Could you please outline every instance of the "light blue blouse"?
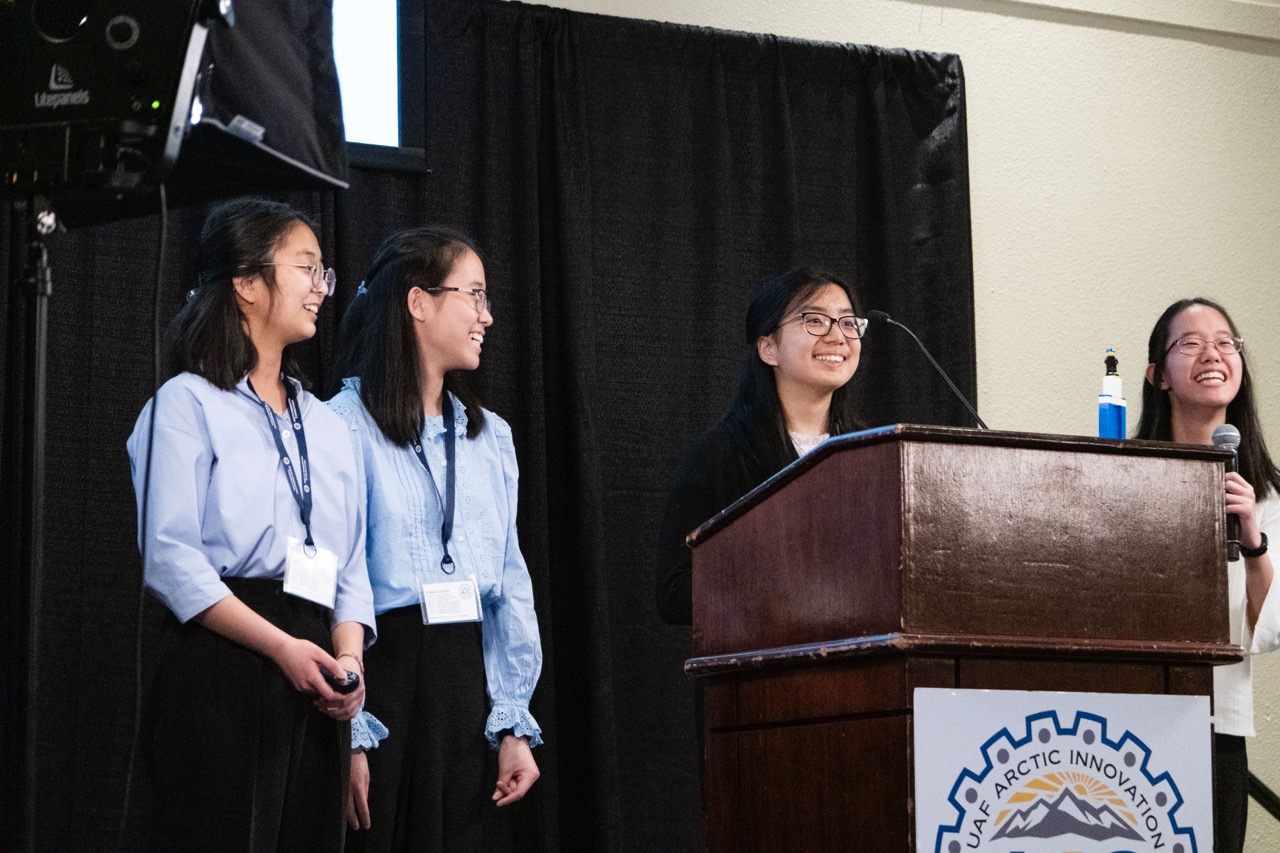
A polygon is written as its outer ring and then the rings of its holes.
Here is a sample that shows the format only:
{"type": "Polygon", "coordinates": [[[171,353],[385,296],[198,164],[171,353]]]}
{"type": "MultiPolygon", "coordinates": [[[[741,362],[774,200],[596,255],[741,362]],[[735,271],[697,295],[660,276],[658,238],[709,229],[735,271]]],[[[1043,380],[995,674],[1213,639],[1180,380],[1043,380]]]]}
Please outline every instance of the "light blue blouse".
{"type": "Polygon", "coordinates": [[[519,547],[516,524],[518,472],[510,425],[486,409],[484,430],[474,439],[465,438],[467,421],[464,406],[454,397],[456,448],[455,518],[449,551],[457,567],[451,576],[441,572],[441,530],[445,461],[442,416],[426,418],[422,445],[437,484],[434,490],[413,448],[399,448],[385,437],[360,400],[358,379],[345,379],[343,390],[327,404],[348,424],[367,483],[368,517],[367,559],[376,612],[419,605],[419,583],[464,579],[474,572],[481,598],[483,650],[491,711],[486,722],[486,737],[497,747],[496,734],[508,728],[538,746],[541,730],[527,708],[541,671],[542,653],[529,573],[519,547]]]}
{"type": "MultiPolygon", "coordinates": [[[[141,513],[151,407],[158,402],[146,533],[149,539],[144,570],[147,587],[184,623],[231,593],[222,577],[283,578],[289,536],[305,539],[305,530],[261,403],[243,378],[233,391],[223,391],[199,376],[184,372],[165,383],[143,410],[127,443],[140,517],[141,513]]],[[[312,530],[315,543],[336,554],[338,569],[337,595],[330,626],[350,620],[364,624],[366,646],[375,638],[373,599],[366,568],[363,481],[345,424],[311,394],[298,389],[310,465],[313,497],[312,530]]],[[[287,417],[275,414],[288,454],[298,464],[297,442],[287,417]]]]}

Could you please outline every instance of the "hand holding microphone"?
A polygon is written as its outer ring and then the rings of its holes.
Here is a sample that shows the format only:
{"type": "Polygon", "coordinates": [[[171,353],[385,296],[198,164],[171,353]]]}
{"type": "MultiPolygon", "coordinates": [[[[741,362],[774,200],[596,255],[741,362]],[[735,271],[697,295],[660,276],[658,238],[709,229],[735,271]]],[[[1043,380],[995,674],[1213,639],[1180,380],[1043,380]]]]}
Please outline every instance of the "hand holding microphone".
{"type": "MultiPolygon", "coordinates": [[[[1226,471],[1230,473],[1238,473],[1238,448],[1241,440],[1241,436],[1237,428],[1230,424],[1223,424],[1215,429],[1212,436],[1213,444],[1217,447],[1232,451],[1232,457],[1226,464],[1226,471]]],[[[1240,521],[1238,516],[1232,513],[1228,513],[1226,518],[1227,550],[1228,561],[1234,561],[1240,559],[1240,521]]]]}

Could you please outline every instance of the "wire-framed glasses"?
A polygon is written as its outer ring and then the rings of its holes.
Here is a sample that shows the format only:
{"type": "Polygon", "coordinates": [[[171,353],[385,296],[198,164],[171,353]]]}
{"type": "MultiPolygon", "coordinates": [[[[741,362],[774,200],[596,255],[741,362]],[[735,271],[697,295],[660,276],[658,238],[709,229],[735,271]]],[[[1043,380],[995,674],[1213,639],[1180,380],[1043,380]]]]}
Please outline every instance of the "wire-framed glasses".
{"type": "Polygon", "coordinates": [[[427,292],[450,292],[469,293],[473,297],[475,310],[479,314],[483,314],[487,309],[492,315],[493,311],[493,303],[486,290],[479,288],[435,287],[426,289],[427,292]]]}
{"type": "Polygon", "coordinates": [[[1240,337],[1226,337],[1213,341],[1204,341],[1194,338],[1185,338],[1174,342],[1165,353],[1167,354],[1176,349],[1183,355],[1198,356],[1208,347],[1212,346],[1221,354],[1225,355],[1238,354],[1242,352],[1244,347],[1244,340],[1240,337]]]}
{"type": "Polygon", "coordinates": [[[303,268],[309,270],[313,289],[325,291],[327,297],[332,297],[336,288],[336,273],[332,267],[326,268],[319,264],[273,263],[268,263],[261,266],[285,266],[303,268]]]}
{"type": "Polygon", "coordinates": [[[838,317],[832,317],[820,312],[801,312],[784,322],[800,321],[806,332],[816,337],[821,337],[827,335],[834,324],[838,327],[842,335],[847,339],[858,339],[862,337],[868,324],[867,319],[849,315],[838,317]]]}

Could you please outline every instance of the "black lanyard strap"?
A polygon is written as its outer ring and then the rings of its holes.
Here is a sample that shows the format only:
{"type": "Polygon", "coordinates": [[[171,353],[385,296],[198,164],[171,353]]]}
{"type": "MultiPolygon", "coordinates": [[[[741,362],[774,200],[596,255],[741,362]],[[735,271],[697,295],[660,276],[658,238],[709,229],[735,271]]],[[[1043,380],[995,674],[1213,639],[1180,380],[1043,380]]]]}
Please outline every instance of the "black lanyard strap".
{"type": "Polygon", "coordinates": [[[444,425],[444,438],[446,462],[445,467],[445,495],[441,496],[421,442],[415,442],[413,446],[414,451],[427,474],[427,478],[442,508],[443,518],[441,529],[441,539],[443,551],[441,570],[446,574],[453,574],[456,567],[450,555],[448,546],[453,528],[454,505],[456,486],[456,440],[452,402],[448,390],[442,393],[442,414],[444,425]]]}
{"type": "Polygon", "coordinates": [[[287,412],[298,443],[299,463],[295,469],[283,441],[276,414],[254,389],[251,381],[246,378],[246,382],[263,409],[280,457],[289,487],[300,512],[300,516],[306,532],[305,546],[314,550],[315,544],[312,537],[310,520],[313,502],[307,447],[297,392],[293,385],[282,375],[282,381],[285,387],[287,412]]]}

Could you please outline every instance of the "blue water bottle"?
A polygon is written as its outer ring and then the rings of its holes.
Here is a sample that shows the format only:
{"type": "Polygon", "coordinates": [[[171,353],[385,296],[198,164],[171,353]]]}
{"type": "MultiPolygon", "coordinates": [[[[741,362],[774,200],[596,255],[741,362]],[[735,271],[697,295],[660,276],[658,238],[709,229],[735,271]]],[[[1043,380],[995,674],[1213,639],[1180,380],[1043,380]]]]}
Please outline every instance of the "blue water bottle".
{"type": "Polygon", "coordinates": [[[1126,401],[1123,395],[1121,379],[1117,372],[1118,362],[1113,348],[1107,348],[1105,360],[1106,373],[1103,379],[1103,388],[1098,400],[1098,437],[1103,438],[1124,439],[1126,435],[1126,401]]]}

